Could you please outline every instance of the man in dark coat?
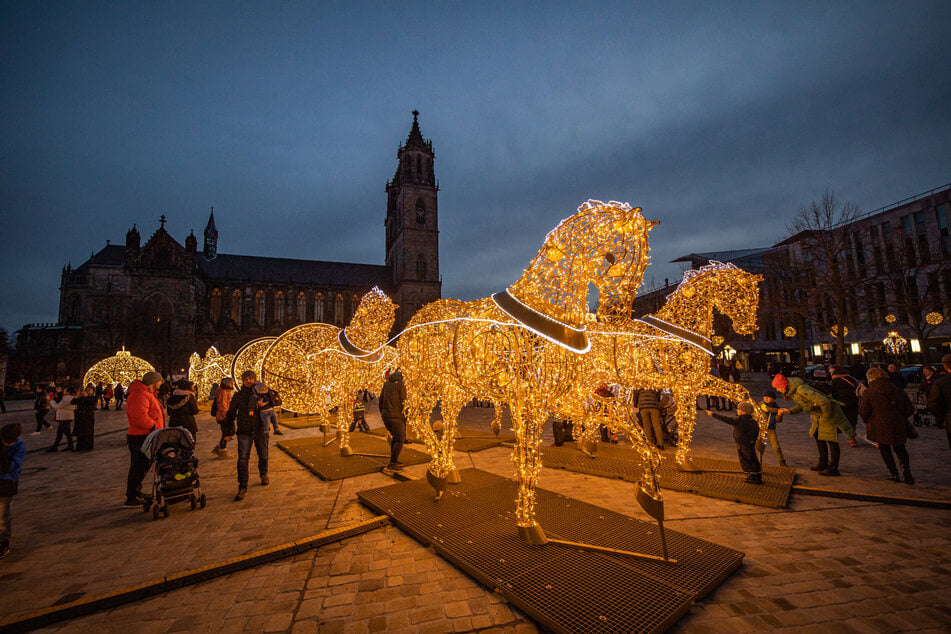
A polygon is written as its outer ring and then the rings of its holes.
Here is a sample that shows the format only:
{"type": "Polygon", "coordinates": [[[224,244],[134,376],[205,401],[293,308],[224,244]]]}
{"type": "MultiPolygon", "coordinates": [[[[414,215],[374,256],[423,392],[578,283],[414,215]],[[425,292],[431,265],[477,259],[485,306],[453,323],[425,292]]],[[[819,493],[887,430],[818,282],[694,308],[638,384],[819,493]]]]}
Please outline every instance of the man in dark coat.
{"type": "Polygon", "coordinates": [[[946,374],[935,380],[930,390],[928,397],[928,405],[929,409],[935,416],[938,424],[943,423],[948,437],[949,447],[951,449],[951,354],[945,354],[941,360],[946,374]]]}
{"type": "Polygon", "coordinates": [[[237,467],[238,491],[233,500],[240,501],[246,497],[249,477],[249,463],[251,446],[254,445],[258,458],[258,467],[262,486],[269,485],[268,463],[269,426],[263,423],[260,416],[251,401],[254,386],[257,382],[256,374],[249,370],[242,373],[242,387],[232,398],[227,413],[223,422],[229,426],[236,422],[237,430],[238,458],[237,467]]]}
{"type": "Polygon", "coordinates": [[[907,382],[899,370],[897,364],[893,363],[889,363],[887,367],[887,374],[889,379],[894,385],[900,389],[905,389],[907,382]]]}
{"type": "Polygon", "coordinates": [[[892,452],[897,456],[903,470],[904,482],[912,486],[915,482],[910,471],[909,457],[905,446],[908,436],[908,417],[914,413],[915,409],[905,391],[898,388],[890,381],[887,373],[880,368],[871,368],[867,373],[869,388],[864,392],[859,405],[859,412],[865,421],[868,439],[877,443],[882,457],[890,474],[889,479],[896,482],[900,481],[892,452]]]}
{"type": "Polygon", "coordinates": [[[381,417],[386,428],[391,436],[391,454],[388,469],[401,469],[403,465],[399,461],[400,454],[406,439],[406,420],[404,412],[404,405],[406,397],[406,391],[401,372],[397,370],[388,376],[381,392],[379,404],[381,417]]]}
{"type": "Polygon", "coordinates": [[[79,452],[91,452],[94,447],[94,435],[95,413],[99,398],[96,394],[95,388],[91,383],[86,386],[84,393],[73,399],[72,404],[76,406],[74,414],[73,434],[76,440],[75,450],[79,452]]]}
{"type": "MultiPolygon", "coordinates": [[[[829,370],[832,377],[830,384],[832,395],[841,405],[841,409],[853,427],[857,430],[859,397],[855,394],[860,382],[851,376],[848,369],[844,367],[835,366],[829,370]]],[[[856,438],[848,438],[849,444],[853,447],[857,446],[856,438]]]]}

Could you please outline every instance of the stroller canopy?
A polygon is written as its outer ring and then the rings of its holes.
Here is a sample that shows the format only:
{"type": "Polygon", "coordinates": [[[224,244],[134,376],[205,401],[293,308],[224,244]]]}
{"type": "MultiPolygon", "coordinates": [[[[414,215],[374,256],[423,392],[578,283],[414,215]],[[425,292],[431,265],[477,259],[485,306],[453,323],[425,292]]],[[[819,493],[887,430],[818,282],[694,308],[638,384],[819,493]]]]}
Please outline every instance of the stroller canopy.
{"type": "Polygon", "coordinates": [[[190,449],[194,449],[194,440],[191,434],[187,429],[180,427],[170,427],[168,428],[158,429],[150,433],[143,443],[141,451],[151,459],[155,459],[155,454],[161,447],[167,443],[172,443],[190,449]]]}

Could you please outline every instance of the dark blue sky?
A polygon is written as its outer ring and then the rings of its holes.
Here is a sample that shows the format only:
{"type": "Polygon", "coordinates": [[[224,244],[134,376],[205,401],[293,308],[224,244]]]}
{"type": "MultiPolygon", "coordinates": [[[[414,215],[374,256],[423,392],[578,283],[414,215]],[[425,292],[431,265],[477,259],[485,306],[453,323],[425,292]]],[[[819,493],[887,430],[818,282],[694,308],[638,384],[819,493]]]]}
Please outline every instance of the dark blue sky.
{"type": "Polygon", "coordinates": [[[652,232],[652,263],[646,279],[678,278],[679,266],[667,262],[687,252],[761,246],[784,238],[788,217],[828,187],[867,211],[951,181],[951,3],[606,3],[211,3],[0,2],[0,219],[0,325],[12,332],[26,322],[56,320],[60,267],[79,264],[108,240],[120,243],[134,221],[147,239],[165,213],[171,233],[182,242],[191,228],[199,235],[214,204],[222,252],[382,264],[386,181],[396,169],[396,153],[418,108],[422,132],[433,141],[440,187],[440,246],[444,296],[470,299],[501,289],[519,275],[550,228],[588,198],[626,200],[662,224],[652,232]]]}

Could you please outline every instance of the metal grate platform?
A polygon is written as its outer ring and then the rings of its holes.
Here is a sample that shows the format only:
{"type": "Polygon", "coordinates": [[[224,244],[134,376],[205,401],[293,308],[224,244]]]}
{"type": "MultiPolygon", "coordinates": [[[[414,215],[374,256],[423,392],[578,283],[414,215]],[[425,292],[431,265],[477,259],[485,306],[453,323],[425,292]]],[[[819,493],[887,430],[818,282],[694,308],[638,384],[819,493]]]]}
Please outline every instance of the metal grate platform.
{"type": "MultiPolygon", "coordinates": [[[[352,433],[350,437],[350,444],[355,454],[366,453],[380,454],[380,457],[356,455],[345,457],[340,455],[339,447],[336,441],[324,448],[322,436],[283,440],[276,445],[289,454],[305,467],[324,480],[338,480],[381,471],[389,461],[389,444],[385,439],[362,433],[352,433]]],[[[430,456],[420,451],[404,447],[399,458],[406,465],[429,463],[430,456]]]]}
{"type": "MultiPolygon", "coordinates": [[[[757,485],[744,482],[745,477],[737,462],[710,458],[695,457],[691,460],[703,471],[695,472],[680,471],[673,462],[673,457],[665,455],[659,471],[660,486],[667,489],[688,492],[710,497],[775,508],[782,508],[787,506],[796,474],[795,470],[781,467],[765,466],[763,472],[763,484],[757,485]]],[[[548,446],[542,448],[543,466],[634,482],[638,481],[642,474],[640,458],[630,446],[625,445],[599,444],[597,457],[593,458],[577,449],[574,443],[565,443],[562,447],[548,446]]]]}
{"type": "MultiPolygon", "coordinates": [[[[439,502],[434,501],[432,490],[423,479],[360,492],[357,497],[367,506],[390,517],[395,524],[483,584],[500,592],[505,598],[548,630],[559,632],[654,632],[668,629],[688,610],[691,603],[707,594],[741,565],[743,553],[671,530],[666,531],[671,554],[681,562],[677,565],[581,550],[556,544],[530,547],[519,538],[514,518],[515,481],[474,469],[461,470],[461,484],[449,488],[439,502]]],[[[539,488],[536,507],[539,521],[550,538],[660,555],[658,526],[539,488]]]]}
{"type": "Polygon", "coordinates": [[[280,415],[279,424],[292,429],[314,428],[320,425],[320,419],[315,415],[310,415],[294,417],[293,415],[287,414],[280,415]]]}
{"type": "MultiPolygon", "coordinates": [[[[501,433],[496,437],[488,431],[482,430],[463,428],[461,430],[462,436],[456,439],[454,447],[456,451],[463,452],[476,452],[500,446],[505,443],[510,443],[515,441],[514,434],[501,433]]],[[[387,434],[385,428],[372,428],[369,433],[374,435],[383,436],[387,434]]],[[[407,443],[422,443],[417,439],[408,439],[407,443]]],[[[411,433],[410,429],[407,433],[411,433]]]]}

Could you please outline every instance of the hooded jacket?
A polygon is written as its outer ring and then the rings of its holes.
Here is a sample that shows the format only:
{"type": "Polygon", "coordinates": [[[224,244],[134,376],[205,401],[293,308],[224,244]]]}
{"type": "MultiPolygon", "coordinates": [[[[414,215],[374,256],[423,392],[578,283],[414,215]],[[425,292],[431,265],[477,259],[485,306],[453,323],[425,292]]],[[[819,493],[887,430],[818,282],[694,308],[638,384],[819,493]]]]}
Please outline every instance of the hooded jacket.
{"type": "Polygon", "coordinates": [[[854,428],[843,412],[839,404],[815,388],[806,384],[801,378],[793,377],[788,379],[789,384],[784,397],[797,403],[790,411],[790,415],[806,411],[811,415],[811,423],[809,434],[819,440],[836,442],[838,430],[842,430],[848,438],[853,438],[855,434],[854,428]]]}
{"type": "Polygon", "coordinates": [[[402,375],[399,371],[394,371],[387,379],[382,389],[379,404],[381,417],[385,419],[406,421],[403,408],[406,397],[406,391],[402,375]]]}
{"type": "Polygon", "coordinates": [[[866,424],[868,440],[888,445],[904,445],[907,439],[908,417],[914,413],[915,409],[906,392],[898,388],[889,378],[879,378],[871,382],[868,389],[864,392],[859,405],[859,412],[866,424]]]}
{"type": "Polygon", "coordinates": [[[60,400],[53,400],[51,403],[52,407],[55,411],[54,418],[57,421],[70,421],[74,420],[74,414],[75,406],[72,405],[73,395],[68,394],[64,394],[60,400]]]}
{"type": "Polygon", "coordinates": [[[193,435],[197,433],[197,425],[194,417],[199,411],[195,394],[189,391],[179,389],[175,389],[167,401],[167,405],[169,420],[169,426],[182,427],[189,430],[193,435]]]}
{"type": "Polygon", "coordinates": [[[155,392],[139,380],[130,385],[127,392],[126,414],[129,425],[127,435],[146,435],[157,429],[164,428],[164,413],[155,392]]]}

